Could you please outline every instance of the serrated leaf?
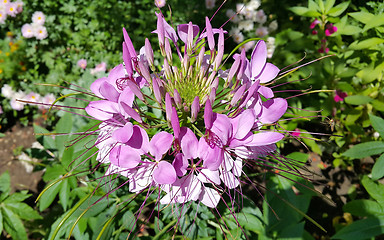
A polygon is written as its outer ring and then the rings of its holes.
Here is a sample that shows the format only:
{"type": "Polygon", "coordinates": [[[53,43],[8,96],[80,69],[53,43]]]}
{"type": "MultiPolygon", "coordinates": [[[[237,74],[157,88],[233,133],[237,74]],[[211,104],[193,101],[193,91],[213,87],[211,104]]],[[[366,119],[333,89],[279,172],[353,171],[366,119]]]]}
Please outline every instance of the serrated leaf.
{"type": "Polygon", "coordinates": [[[323,0],[317,0],[318,5],[321,12],[324,13],[325,7],[324,9],[324,4],[323,0]]]}
{"type": "Polygon", "coordinates": [[[382,207],[384,207],[384,185],[373,182],[368,176],[364,175],[362,181],[361,181],[363,185],[369,194],[373,199],[377,200],[382,207]]]}
{"type": "Polygon", "coordinates": [[[350,43],[349,49],[356,50],[368,49],[376,47],[379,43],[380,44],[384,42],[384,39],[379,38],[375,37],[367,39],[358,42],[356,41],[351,44],[350,43]]]}
{"type": "Polygon", "coordinates": [[[351,148],[342,154],[353,159],[357,159],[366,157],[383,153],[384,151],[384,142],[372,141],[368,142],[366,142],[355,145],[351,148]]]}
{"type": "Polygon", "coordinates": [[[347,8],[350,2],[348,1],[349,2],[344,2],[337,5],[333,7],[328,11],[328,15],[334,17],[336,17],[342,14],[347,8]]]}
{"type": "Polygon", "coordinates": [[[351,16],[358,21],[362,22],[362,23],[366,24],[372,20],[375,15],[368,12],[366,12],[360,11],[362,12],[347,13],[351,16]]]}
{"type": "Polygon", "coordinates": [[[384,14],[379,14],[377,15],[376,15],[364,26],[363,31],[364,32],[372,28],[377,27],[384,24],[384,14]]]}
{"type": "Polygon", "coordinates": [[[353,96],[348,96],[343,100],[347,103],[353,105],[362,105],[371,102],[373,99],[371,97],[362,95],[351,95],[353,96]]]}
{"type": "Polygon", "coordinates": [[[350,202],[349,202],[343,206],[343,210],[344,212],[348,212],[355,216],[358,216],[363,217],[368,216],[383,215],[384,211],[382,207],[378,202],[370,200],[364,199],[360,199],[358,200],[354,200],[350,202]]]}
{"type": "Polygon", "coordinates": [[[26,231],[20,218],[9,209],[5,206],[4,206],[0,209],[2,210],[3,220],[3,225],[6,232],[11,235],[13,239],[22,240],[27,240],[28,238],[26,232],[26,231]]]}
{"type": "Polygon", "coordinates": [[[375,116],[371,114],[369,114],[369,118],[371,122],[372,126],[380,135],[384,140],[384,119],[377,116],[375,116]]]}
{"type": "Polygon", "coordinates": [[[373,180],[377,180],[383,177],[384,175],[384,155],[381,155],[376,161],[372,169],[372,178],[373,180]]]}

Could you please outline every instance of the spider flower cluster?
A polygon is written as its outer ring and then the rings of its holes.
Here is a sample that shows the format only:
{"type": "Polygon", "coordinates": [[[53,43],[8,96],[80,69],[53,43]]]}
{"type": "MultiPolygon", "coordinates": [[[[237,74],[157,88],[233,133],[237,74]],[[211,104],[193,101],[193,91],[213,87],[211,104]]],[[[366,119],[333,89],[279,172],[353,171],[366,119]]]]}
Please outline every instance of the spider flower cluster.
{"type": "Polygon", "coordinates": [[[85,110],[92,117],[102,121],[97,132],[96,146],[98,150],[97,160],[108,165],[107,174],[119,174],[128,180],[129,191],[136,193],[151,189],[159,189],[160,204],[185,203],[193,200],[212,208],[216,207],[225,193],[240,186],[243,169],[251,160],[256,161],[261,157],[276,150],[275,143],[281,140],[285,135],[271,127],[286,112],[288,105],[285,99],[275,97],[273,91],[265,85],[278,75],[279,69],[272,64],[266,62],[267,50],[265,42],[260,40],[256,45],[249,61],[244,51],[233,56],[233,62],[230,68],[223,70],[223,63],[225,30],[213,28],[207,17],[205,27],[201,32],[199,27],[191,23],[178,25],[176,30],[168,24],[161,14],[157,14],[157,28],[153,33],[157,34],[161,54],[160,67],[155,65],[154,53],[148,38],[138,54],[127,32],[123,29],[124,38],[123,47],[123,63],[111,70],[108,76],[96,80],[89,88],[100,100],[90,102],[85,110]]]}

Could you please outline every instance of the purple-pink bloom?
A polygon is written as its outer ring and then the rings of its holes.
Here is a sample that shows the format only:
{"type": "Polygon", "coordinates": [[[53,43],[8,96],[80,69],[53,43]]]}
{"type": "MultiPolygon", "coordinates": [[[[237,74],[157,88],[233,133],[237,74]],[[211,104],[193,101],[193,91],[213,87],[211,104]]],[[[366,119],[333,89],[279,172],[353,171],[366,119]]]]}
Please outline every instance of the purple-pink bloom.
{"type": "Polygon", "coordinates": [[[334,101],[337,102],[344,101],[344,100],[348,95],[347,93],[340,90],[336,90],[335,92],[334,101]]]}
{"type": "Polygon", "coordinates": [[[317,19],[315,19],[312,23],[311,21],[310,28],[310,29],[314,29],[316,25],[320,24],[320,21],[317,19]]]}
{"type": "Polygon", "coordinates": [[[331,23],[327,25],[325,31],[325,35],[328,36],[332,35],[333,33],[337,32],[337,27],[335,26],[331,23]]]}

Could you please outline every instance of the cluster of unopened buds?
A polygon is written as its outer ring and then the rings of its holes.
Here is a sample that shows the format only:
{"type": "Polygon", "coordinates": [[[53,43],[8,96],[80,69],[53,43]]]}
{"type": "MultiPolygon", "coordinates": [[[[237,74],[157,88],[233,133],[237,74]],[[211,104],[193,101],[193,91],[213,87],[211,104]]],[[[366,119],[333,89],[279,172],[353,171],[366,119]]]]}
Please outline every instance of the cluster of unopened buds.
{"type": "Polygon", "coordinates": [[[321,40],[321,46],[318,50],[319,53],[327,53],[329,52],[329,48],[327,46],[327,40],[326,38],[330,36],[334,33],[337,32],[337,27],[332,24],[333,23],[328,23],[326,24],[317,19],[315,19],[310,25],[310,29],[314,29],[312,31],[312,35],[316,35],[319,33],[318,30],[315,29],[318,24],[322,30],[323,32],[324,30],[324,35],[321,40]]]}
{"type": "Polygon", "coordinates": [[[123,64],[118,65],[111,70],[108,76],[96,80],[91,86],[91,92],[100,99],[90,102],[85,109],[88,114],[101,122],[96,132],[98,136],[95,145],[98,149],[97,161],[108,164],[106,175],[119,174],[127,179],[130,192],[137,193],[152,189],[159,189],[160,204],[185,203],[193,200],[212,208],[216,207],[223,195],[240,186],[243,168],[254,163],[263,165],[262,158],[277,151],[275,143],[284,138],[282,131],[276,130],[275,124],[287,110],[288,105],[285,99],[275,97],[273,91],[265,84],[272,81],[281,71],[274,65],[266,62],[267,50],[265,42],[261,40],[257,43],[249,61],[244,51],[233,56],[234,61],[229,69],[223,71],[224,41],[226,30],[213,28],[207,17],[205,29],[200,33],[200,27],[191,23],[178,25],[176,30],[166,22],[162,14],[157,14],[157,28],[153,33],[157,34],[160,50],[162,56],[161,67],[155,66],[154,53],[149,40],[145,39],[145,46],[137,53],[127,32],[123,29],[124,38],[123,47],[123,64]]]}

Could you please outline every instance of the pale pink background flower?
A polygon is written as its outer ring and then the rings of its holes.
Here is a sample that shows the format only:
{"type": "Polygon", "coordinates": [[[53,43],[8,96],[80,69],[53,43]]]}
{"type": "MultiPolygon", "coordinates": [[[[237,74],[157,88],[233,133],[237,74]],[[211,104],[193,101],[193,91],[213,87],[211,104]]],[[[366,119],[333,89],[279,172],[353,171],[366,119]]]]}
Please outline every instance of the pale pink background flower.
{"type": "Polygon", "coordinates": [[[32,16],[32,22],[37,24],[42,25],[45,23],[46,18],[44,14],[40,11],[36,11],[32,16]]]}
{"type": "Polygon", "coordinates": [[[1,10],[0,8],[0,24],[4,24],[7,16],[5,10],[1,10]]]}
{"type": "Polygon", "coordinates": [[[23,100],[25,97],[25,93],[23,91],[19,90],[19,91],[14,93],[10,102],[10,105],[12,109],[19,111],[23,109],[24,109],[25,103],[16,100],[23,100]]]}
{"type": "Polygon", "coordinates": [[[14,17],[16,16],[17,12],[17,4],[13,2],[8,2],[10,3],[7,3],[5,7],[6,9],[7,15],[14,17]]]}
{"type": "Polygon", "coordinates": [[[15,2],[16,6],[16,13],[18,14],[22,12],[23,10],[23,5],[24,5],[23,1],[19,0],[15,2]]]}
{"type": "Polygon", "coordinates": [[[77,64],[80,68],[85,69],[87,65],[87,63],[86,59],[82,59],[78,60],[77,64]]]}
{"type": "Polygon", "coordinates": [[[212,9],[216,6],[215,5],[216,0],[205,0],[205,4],[207,9],[212,9]]]}
{"type": "Polygon", "coordinates": [[[104,62],[99,63],[101,64],[95,65],[97,66],[93,69],[91,69],[90,73],[93,74],[95,74],[99,72],[105,72],[106,70],[106,63],[104,62]]]}
{"type": "Polygon", "coordinates": [[[21,30],[23,37],[28,38],[30,38],[34,36],[34,32],[33,28],[31,24],[24,24],[21,29],[21,30]]]}
{"type": "Polygon", "coordinates": [[[45,27],[41,25],[36,25],[38,26],[34,26],[34,35],[37,39],[42,40],[46,38],[47,38],[48,35],[46,27],[45,27]]]}
{"type": "Polygon", "coordinates": [[[4,97],[8,98],[12,98],[12,97],[15,93],[15,91],[13,91],[11,86],[7,84],[6,85],[5,83],[1,89],[1,93],[4,97]]]}
{"type": "Polygon", "coordinates": [[[262,37],[266,35],[268,35],[268,29],[265,27],[260,27],[256,29],[256,35],[260,37],[262,37]]]}
{"type": "Polygon", "coordinates": [[[26,95],[24,100],[34,102],[39,102],[41,101],[41,97],[40,94],[33,92],[31,92],[26,95]]]}
{"type": "Polygon", "coordinates": [[[155,5],[160,8],[164,7],[166,3],[166,0],[155,0],[155,5]]]}

